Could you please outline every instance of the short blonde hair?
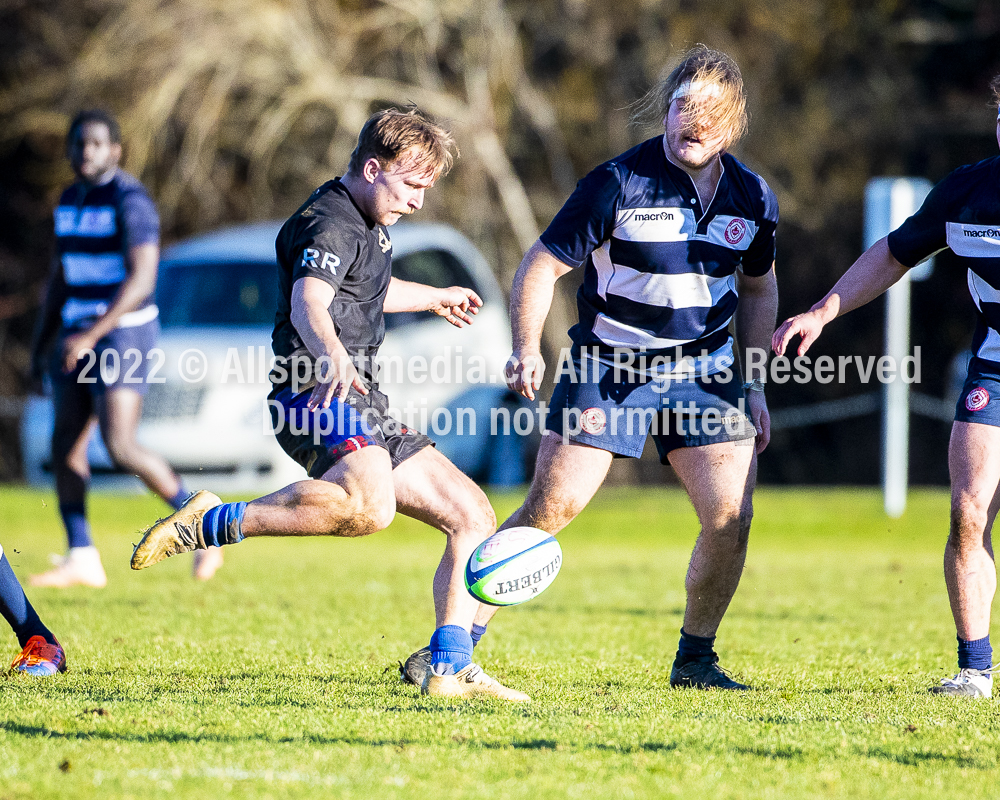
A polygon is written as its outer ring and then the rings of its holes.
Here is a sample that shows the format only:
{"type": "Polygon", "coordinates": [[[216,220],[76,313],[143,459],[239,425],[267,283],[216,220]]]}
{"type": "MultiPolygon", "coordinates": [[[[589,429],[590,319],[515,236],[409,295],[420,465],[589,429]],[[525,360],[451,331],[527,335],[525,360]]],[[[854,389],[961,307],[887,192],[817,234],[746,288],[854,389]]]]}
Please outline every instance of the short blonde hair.
{"type": "Polygon", "coordinates": [[[990,84],[990,88],[993,96],[992,99],[992,105],[997,108],[998,115],[998,119],[1000,119],[1000,74],[999,74],[993,78],[990,84]]]}
{"type": "Polygon", "coordinates": [[[418,162],[433,170],[436,177],[441,177],[450,171],[458,151],[454,138],[446,128],[432,121],[415,107],[405,111],[390,108],[373,114],[367,121],[360,132],[357,145],[351,156],[349,167],[351,171],[360,172],[365,162],[370,158],[375,158],[384,170],[401,155],[412,148],[417,148],[418,162]]]}
{"type": "Polygon", "coordinates": [[[699,86],[719,87],[709,92],[689,95],[689,102],[697,102],[696,118],[722,132],[725,150],[731,147],[745,134],[748,124],[745,91],[741,73],[735,61],[724,53],[709,48],[702,43],[684,53],[678,65],[636,104],[637,109],[633,116],[635,122],[647,122],[654,116],[661,121],[666,116],[678,90],[683,91],[686,83],[693,89],[699,86]]]}

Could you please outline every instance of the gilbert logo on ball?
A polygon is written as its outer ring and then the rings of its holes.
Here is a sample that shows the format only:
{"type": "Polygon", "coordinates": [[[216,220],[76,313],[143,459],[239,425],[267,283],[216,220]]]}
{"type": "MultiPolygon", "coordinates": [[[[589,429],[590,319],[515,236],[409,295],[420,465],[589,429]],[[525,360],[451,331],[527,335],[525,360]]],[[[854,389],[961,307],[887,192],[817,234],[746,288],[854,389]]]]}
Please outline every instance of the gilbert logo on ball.
{"type": "Polygon", "coordinates": [[[474,551],[467,564],[465,575],[466,586],[471,595],[481,602],[496,606],[509,606],[524,602],[536,596],[552,583],[559,571],[562,561],[561,549],[556,539],[544,531],[530,527],[515,527],[493,534],[474,551]]]}

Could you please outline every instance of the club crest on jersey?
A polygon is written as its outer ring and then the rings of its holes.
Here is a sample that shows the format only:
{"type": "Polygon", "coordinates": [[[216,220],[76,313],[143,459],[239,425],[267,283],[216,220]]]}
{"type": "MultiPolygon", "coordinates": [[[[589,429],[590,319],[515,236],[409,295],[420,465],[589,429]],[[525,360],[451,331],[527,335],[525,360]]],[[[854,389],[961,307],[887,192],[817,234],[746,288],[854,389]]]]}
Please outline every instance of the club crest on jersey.
{"type": "Polygon", "coordinates": [[[582,412],[581,419],[581,427],[584,432],[593,435],[598,435],[602,433],[606,426],[606,416],[603,410],[599,408],[593,407],[582,412]]]}
{"type": "Polygon", "coordinates": [[[303,252],[301,266],[327,270],[336,276],[337,273],[336,268],[340,265],[341,259],[335,254],[311,248],[306,248],[303,252]]]}
{"type": "Polygon", "coordinates": [[[729,222],[725,229],[724,236],[728,244],[733,245],[739,244],[744,238],[747,232],[747,226],[744,220],[739,218],[735,218],[729,222]]]}
{"type": "Polygon", "coordinates": [[[965,402],[965,406],[968,411],[973,412],[979,411],[986,407],[990,400],[990,396],[987,390],[982,387],[975,387],[967,396],[965,402]]]}
{"type": "Polygon", "coordinates": [[[378,242],[382,252],[385,253],[391,249],[391,241],[387,235],[384,228],[380,227],[379,229],[378,242]]]}

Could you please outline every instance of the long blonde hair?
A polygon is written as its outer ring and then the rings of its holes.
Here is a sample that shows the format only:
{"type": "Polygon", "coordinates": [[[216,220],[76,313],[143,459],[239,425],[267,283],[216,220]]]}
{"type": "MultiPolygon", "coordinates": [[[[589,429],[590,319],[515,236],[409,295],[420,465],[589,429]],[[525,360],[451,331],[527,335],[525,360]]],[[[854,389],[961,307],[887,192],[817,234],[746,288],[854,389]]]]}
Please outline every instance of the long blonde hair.
{"type": "Polygon", "coordinates": [[[677,91],[689,83],[692,90],[687,102],[697,102],[697,110],[692,116],[723,134],[724,150],[736,143],[746,132],[748,123],[745,91],[741,73],[735,61],[724,53],[699,44],[683,55],[679,64],[663,79],[635,104],[632,122],[646,124],[665,118],[677,91]],[[697,92],[696,87],[714,87],[708,92],[697,92]]]}

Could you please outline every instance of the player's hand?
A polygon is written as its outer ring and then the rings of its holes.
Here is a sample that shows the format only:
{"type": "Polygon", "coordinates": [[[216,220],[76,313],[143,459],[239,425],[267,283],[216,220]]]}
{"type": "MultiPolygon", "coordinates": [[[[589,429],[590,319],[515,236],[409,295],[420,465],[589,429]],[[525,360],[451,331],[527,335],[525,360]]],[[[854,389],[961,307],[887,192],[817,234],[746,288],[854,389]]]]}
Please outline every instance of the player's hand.
{"type": "Polygon", "coordinates": [[[335,356],[325,357],[317,360],[315,366],[317,382],[306,404],[307,409],[312,411],[329,407],[334,398],[343,401],[347,396],[352,386],[363,395],[368,394],[368,389],[363,382],[352,360],[346,352],[335,356]]]}
{"type": "Polygon", "coordinates": [[[750,417],[756,430],[755,449],[757,454],[762,453],[769,443],[771,432],[771,423],[764,392],[753,390],[747,390],[747,404],[750,417]]]}
{"type": "Polygon", "coordinates": [[[535,392],[540,389],[545,368],[544,360],[539,352],[521,354],[513,353],[504,368],[504,374],[506,382],[509,387],[529,400],[535,400],[535,392]]]}
{"type": "Polygon", "coordinates": [[[77,363],[84,355],[86,351],[93,350],[98,342],[86,331],[65,337],[63,344],[62,357],[62,368],[64,373],[69,374],[76,368],[77,363]]]}
{"type": "Polygon", "coordinates": [[[819,310],[811,310],[788,319],[779,326],[772,337],[772,348],[777,355],[782,355],[795,336],[800,336],[801,340],[796,355],[804,355],[812,344],[819,336],[825,325],[819,310]]]}
{"type": "Polygon", "coordinates": [[[472,318],[483,304],[482,299],[472,289],[456,286],[440,290],[440,295],[435,306],[430,309],[435,314],[442,317],[456,327],[462,328],[466,325],[472,325],[472,318]]]}

